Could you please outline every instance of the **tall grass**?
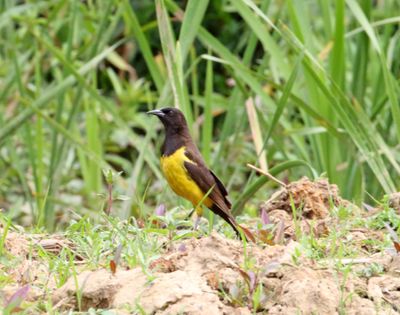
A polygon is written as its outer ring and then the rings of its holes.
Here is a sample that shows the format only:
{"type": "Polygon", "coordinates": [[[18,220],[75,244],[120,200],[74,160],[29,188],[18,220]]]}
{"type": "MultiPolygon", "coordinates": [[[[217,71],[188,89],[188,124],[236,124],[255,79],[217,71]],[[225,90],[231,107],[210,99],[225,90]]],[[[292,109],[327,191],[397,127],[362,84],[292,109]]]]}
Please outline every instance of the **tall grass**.
{"type": "Polygon", "coordinates": [[[258,164],[275,175],[294,180],[305,174],[312,177],[323,174],[340,187],[344,196],[357,202],[366,201],[369,194],[377,197],[396,190],[400,173],[398,145],[400,137],[399,78],[399,20],[400,4],[396,1],[377,2],[348,0],[307,2],[297,1],[242,0],[228,1],[180,1],[164,0],[132,2],[127,0],[85,3],[69,0],[30,2],[1,1],[0,44],[0,204],[12,218],[24,223],[52,229],[71,219],[75,212],[96,216],[103,202],[101,195],[105,191],[102,170],[110,168],[124,173],[115,184],[116,192],[131,198],[114,204],[115,214],[125,218],[131,215],[142,216],[151,211],[155,203],[165,203],[172,207],[178,203],[166,186],[158,167],[158,152],[162,139],[157,122],[144,114],[148,109],[164,106],[177,106],[183,110],[207,162],[228,186],[236,213],[245,212],[260,200],[267,199],[275,185],[264,178],[259,178],[246,167],[246,163],[258,164]]]}

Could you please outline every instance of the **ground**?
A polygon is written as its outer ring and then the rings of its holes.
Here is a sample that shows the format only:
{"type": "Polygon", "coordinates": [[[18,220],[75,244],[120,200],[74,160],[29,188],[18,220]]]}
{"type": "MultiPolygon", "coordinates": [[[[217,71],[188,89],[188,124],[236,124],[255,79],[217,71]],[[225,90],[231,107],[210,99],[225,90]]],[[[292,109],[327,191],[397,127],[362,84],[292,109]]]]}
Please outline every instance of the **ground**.
{"type": "MultiPolygon", "coordinates": [[[[167,228],[158,222],[152,222],[158,228],[146,229],[140,226],[131,233],[124,233],[125,242],[116,236],[93,238],[94,234],[114,233],[113,229],[90,231],[91,226],[82,235],[82,222],[73,224],[69,232],[62,235],[32,234],[16,227],[2,226],[3,263],[0,267],[2,274],[2,293],[5,311],[17,310],[30,314],[50,312],[60,313],[72,310],[97,314],[252,314],[400,314],[400,255],[396,250],[397,242],[394,230],[400,221],[395,195],[377,208],[360,209],[339,196],[336,186],[330,184],[324,179],[312,182],[305,178],[282,188],[260,207],[261,219],[247,220],[247,227],[251,228],[258,239],[257,243],[245,243],[237,239],[228,238],[221,232],[212,232],[209,236],[171,237],[171,232],[159,233],[167,228]],[[92,254],[98,246],[97,255],[92,254]]],[[[118,231],[130,223],[111,226],[118,231]]]]}

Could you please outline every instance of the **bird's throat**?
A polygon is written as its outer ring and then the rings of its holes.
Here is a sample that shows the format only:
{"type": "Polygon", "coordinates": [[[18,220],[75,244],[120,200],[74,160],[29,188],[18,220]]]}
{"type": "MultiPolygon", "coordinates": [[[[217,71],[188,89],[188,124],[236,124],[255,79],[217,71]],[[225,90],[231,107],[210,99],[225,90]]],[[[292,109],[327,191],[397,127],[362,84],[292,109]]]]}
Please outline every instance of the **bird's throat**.
{"type": "Polygon", "coordinates": [[[190,135],[187,131],[181,132],[183,133],[178,133],[167,129],[165,139],[161,149],[161,152],[163,156],[169,156],[176,152],[179,149],[185,146],[186,146],[187,142],[191,140],[190,135]]]}

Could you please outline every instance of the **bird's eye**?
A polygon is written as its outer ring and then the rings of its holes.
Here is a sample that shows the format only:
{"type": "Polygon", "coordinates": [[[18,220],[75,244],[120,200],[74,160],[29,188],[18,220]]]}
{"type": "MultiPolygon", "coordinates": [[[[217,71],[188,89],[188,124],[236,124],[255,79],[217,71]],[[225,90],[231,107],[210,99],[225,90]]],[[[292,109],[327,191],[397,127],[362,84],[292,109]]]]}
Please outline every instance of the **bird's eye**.
{"type": "Polygon", "coordinates": [[[172,114],[172,110],[168,109],[166,109],[165,111],[164,109],[164,113],[168,115],[171,115],[172,114]]]}

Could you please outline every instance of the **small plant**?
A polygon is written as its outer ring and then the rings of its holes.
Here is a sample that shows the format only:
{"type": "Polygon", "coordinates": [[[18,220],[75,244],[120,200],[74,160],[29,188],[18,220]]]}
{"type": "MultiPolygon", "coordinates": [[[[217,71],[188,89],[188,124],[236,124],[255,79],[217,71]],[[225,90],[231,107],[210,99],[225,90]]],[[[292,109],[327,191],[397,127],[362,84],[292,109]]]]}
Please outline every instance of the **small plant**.
{"type": "Polygon", "coordinates": [[[290,195],[290,203],[292,211],[292,216],[294,224],[296,239],[299,240],[301,239],[302,233],[300,223],[299,221],[301,217],[301,214],[302,206],[299,207],[299,210],[296,206],[292,195],[290,195]]]}
{"type": "Polygon", "coordinates": [[[2,214],[2,209],[0,209],[0,226],[2,229],[2,235],[0,235],[0,257],[2,257],[4,252],[5,241],[9,230],[12,223],[11,219],[8,218],[2,214]]]}
{"type": "Polygon", "coordinates": [[[360,271],[359,270],[359,275],[366,278],[369,278],[380,275],[381,274],[384,272],[384,268],[381,264],[373,262],[374,263],[369,264],[364,268],[360,271]]]}
{"type": "Polygon", "coordinates": [[[367,225],[369,228],[376,229],[381,229],[385,228],[385,224],[389,224],[391,226],[395,229],[400,229],[400,216],[396,211],[394,208],[390,207],[389,202],[388,196],[385,196],[380,205],[382,209],[381,211],[367,219],[367,225]]]}
{"type": "Polygon", "coordinates": [[[25,286],[20,288],[5,302],[2,315],[9,315],[16,312],[22,311],[22,308],[20,308],[21,305],[25,299],[26,299],[30,289],[30,288],[29,284],[25,286]]]}
{"type": "Polygon", "coordinates": [[[291,258],[294,264],[298,266],[299,264],[300,266],[300,258],[302,255],[302,251],[300,247],[299,246],[294,249],[294,253],[291,256],[291,258]]]}
{"type": "Polygon", "coordinates": [[[348,301],[352,298],[353,292],[347,293],[346,289],[346,285],[348,278],[351,273],[352,269],[351,265],[343,265],[339,259],[336,264],[337,274],[338,279],[337,279],[340,292],[340,297],[338,309],[339,309],[339,314],[341,315],[345,315],[346,313],[346,305],[348,301]]]}
{"type": "Polygon", "coordinates": [[[239,284],[235,285],[230,289],[230,293],[234,302],[241,305],[248,305],[250,309],[252,309],[253,313],[259,312],[263,309],[263,305],[266,301],[266,297],[263,285],[260,281],[264,276],[268,270],[268,266],[265,270],[259,271],[255,271],[251,270],[245,271],[239,268],[238,270],[240,274],[244,280],[245,286],[239,284]]]}
{"type": "Polygon", "coordinates": [[[106,170],[103,170],[104,177],[107,185],[107,192],[105,201],[105,205],[104,212],[108,215],[112,214],[111,213],[114,200],[126,200],[126,196],[113,196],[113,187],[117,179],[117,178],[121,176],[122,172],[115,173],[110,169],[106,170]]]}

